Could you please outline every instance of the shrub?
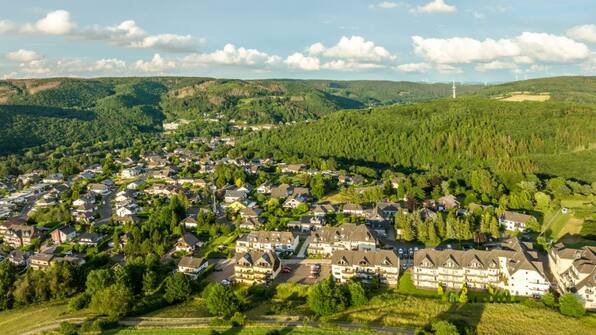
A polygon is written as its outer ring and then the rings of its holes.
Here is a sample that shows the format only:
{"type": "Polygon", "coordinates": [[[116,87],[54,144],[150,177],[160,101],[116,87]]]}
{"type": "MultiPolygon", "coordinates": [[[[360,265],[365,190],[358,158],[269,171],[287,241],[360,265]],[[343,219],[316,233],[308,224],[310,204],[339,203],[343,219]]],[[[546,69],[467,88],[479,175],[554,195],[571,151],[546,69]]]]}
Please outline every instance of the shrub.
{"type": "Polygon", "coordinates": [[[76,296],[70,299],[69,302],[68,307],[70,311],[77,311],[87,307],[89,304],[90,299],[88,294],[87,296],[86,292],[76,296]]]}
{"type": "Polygon", "coordinates": [[[78,334],[76,326],[70,323],[66,322],[61,322],[59,328],[59,333],[65,335],[74,335],[78,334]]]}
{"type": "Polygon", "coordinates": [[[551,293],[546,293],[541,297],[541,301],[543,302],[545,306],[553,308],[556,302],[554,295],[551,293]]]}
{"type": "Polygon", "coordinates": [[[233,326],[236,327],[245,325],[246,321],[246,316],[243,314],[239,312],[237,312],[230,318],[230,322],[231,320],[233,326]]]}
{"type": "Polygon", "coordinates": [[[441,320],[437,321],[432,322],[432,326],[431,326],[434,333],[434,334],[439,335],[459,335],[459,333],[455,325],[454,325],[447,321],[441,320]]]}
{"type": "Polygon", "coordinates": [[[575,317],[582,317],[585,313],[585,309],[581,301],[572,293],[565,293],[559,300],[559,306],[561,314],[568,316],[575,317]]]}

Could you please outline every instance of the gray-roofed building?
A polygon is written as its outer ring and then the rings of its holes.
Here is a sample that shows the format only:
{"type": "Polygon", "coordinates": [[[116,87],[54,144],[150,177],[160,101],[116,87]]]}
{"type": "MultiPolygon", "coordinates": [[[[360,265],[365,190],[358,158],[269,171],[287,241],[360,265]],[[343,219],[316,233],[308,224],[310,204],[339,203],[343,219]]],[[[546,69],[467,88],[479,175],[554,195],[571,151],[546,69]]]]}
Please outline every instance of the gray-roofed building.
{"type": "Polygon", "coordinates": [[[234,277],[235,281],[239,283],[252,285],[255,284],[268,284],[277,277],[281,270],[281,261],[274,251],[252,251],[250,252],[244,252],[236,254],[236,263],[234,269],[235,273],[234,277]]]}
{"type": "Polygon", "coordinates": [[[345,223],[335,227],[324,227],[320,230],[311,233],[311,242],[308,247],[308,253],[312,255],[322,255],[327,256],[331,255],[338,250],[362,250],[375,251],[379,242],[374,232],[367,225],[358,225],[349,223],[345,223]]]}
{"type": "Polygon", "coordinates": [[[341,250],[334,252],[331,261],[331,268],[334,279],[339,282],[345,283],[353,279],[361,280],[365,282],[370,282],[373,278],[378,278],[381,283],[392,286],[398,284],[400,262],[399,257],[394,251],[390,250],[365,251],[361,250],[341,250]]]}
{"type": "Polygon", "coordinates": [[[187,275],[193,279],[197,278],[199,274],[206,270],[208,266],[208,261],[203,258],[194,257],[190,256],[182,256],[178,263],[178,271],[186,275],[187,275]]]}
{"type": "Polygon", "coordinates": [[[592,310],[596,310],[596,247],[590,246],[586,246],[579,249],[565,247],[563,244],[557,244],[549,251],[549,267],[555,280],[556,287],[559,293],[571,292],[576,294],[583,302],[586,309],[592,310]]]}
{"type": "Polygon", "coordinates": [[[299,236],[291,232],[283,231],[284,232],[270,231],[255,231],[242,235],[236,242],[236,252],[241,253],[251,251],[264,251],[271,250],[277,252],[294,252],[298,246],[299,242],[299,236]]]}

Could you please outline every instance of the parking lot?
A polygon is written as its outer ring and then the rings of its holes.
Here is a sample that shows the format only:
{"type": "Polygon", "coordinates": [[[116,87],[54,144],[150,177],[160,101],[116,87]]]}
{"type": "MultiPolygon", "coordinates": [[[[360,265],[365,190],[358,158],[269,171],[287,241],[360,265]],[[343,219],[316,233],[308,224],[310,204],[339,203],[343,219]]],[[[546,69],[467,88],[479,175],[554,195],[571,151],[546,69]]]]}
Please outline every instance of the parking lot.
{"type": "Polygon", "coordinates": [[[281,272],[275,280],[275,283],[291,282],[295,283],[306,284],[312,284],[323,279],[328,278],[331,274],[331,268],[329,262],[319,263],[315,263],[310,260],[307,262],[303,262],[292,264],[287,264],[283,266],[291,268],[291,272],[287,273],[281,272]],[[310,278],[311,272],[310,272],[312,264],[321,264],[321,269],[320,274],[315,278],[310,278]]]}
{"type": "Polygon", "coordinates": [[[209,264],[215,264],[215,268],[213,272],[207,277],[207,280],[211,282],[216,282],[220,283],[222,280],[232,278],[234,274],[234,269],[235,259],[209,259],[209,264]]]}

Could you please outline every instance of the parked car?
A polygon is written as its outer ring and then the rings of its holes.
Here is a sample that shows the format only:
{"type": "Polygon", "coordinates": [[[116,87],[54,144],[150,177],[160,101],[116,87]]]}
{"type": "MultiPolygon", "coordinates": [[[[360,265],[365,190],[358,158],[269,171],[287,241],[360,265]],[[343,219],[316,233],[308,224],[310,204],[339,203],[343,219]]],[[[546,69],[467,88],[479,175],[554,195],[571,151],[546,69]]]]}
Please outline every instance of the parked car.
{"type": "Polygon", "coordinates": [[[312,264],[310,270],[311,274],[319,274],[321,272],[321,268],[320,264],[312,264]]]}
{"type": "Polygon", "coordinates": [[[288,266],[284,266],[282,269],[282,272],[287,273],[288,273],[292,272],[292,268],[288,266]]]}

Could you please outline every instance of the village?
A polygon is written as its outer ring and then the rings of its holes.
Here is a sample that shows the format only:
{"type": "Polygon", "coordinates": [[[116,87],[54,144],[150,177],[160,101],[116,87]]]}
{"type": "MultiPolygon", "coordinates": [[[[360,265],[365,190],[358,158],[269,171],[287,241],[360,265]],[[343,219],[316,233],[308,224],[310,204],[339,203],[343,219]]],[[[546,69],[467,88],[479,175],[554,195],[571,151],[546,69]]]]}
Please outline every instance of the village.
{"type": "MultiPolygon", "coordinates": [[[[455,196],[448,194],[418,202],[407,199],[357,203],[320,201],[326,192],[325,182],[359,195],[372,187],[384,188],[382,181],[358,174],[310,168],[303,164],[288,164],[267,159],[249,159],[216,154],[220,148],[234,148],[235,142],[233,137],[215,137],[195,140],[211,149],[202,155],[184,148],[147,152],[135,157],[114,158],[110,168],[96,164],[75,175],[34,171],[8,179],[2,185],[7,195],[0,200],[0,236],[2,240],[0,257],[17,268],[42,271],[59,262],[84,264],[88,255],[105,251],[116,264],[124,264],[126,245],[132,237],[131,227],[143,226],[151,213],[148,209],[176,198],[185,200],[183,218],[177,222],[175,242],[160,254],[162,262],[175,262],[175,269],[194,280],[204,275],[208,281],[231,285],[267,285],[286,282],[309,284],[331,277],[340,284],[354,280],[394,287],[398,285],[400,276],[407,274],[416,288],[458,290],[465,286],[472,290],[499,289],[515,296],[538,298],[549,292],[573,292],[581,298],[586,309],[596,309],[596,250],[593,246],[576,249],[556,245],[546,254],[539,252],[531,241],[524,236],[526,225],[536,218],[524,213],[506,210],[499,215],[499,238],[492,238],[486,234],[474,234],[474,243],[443,243],[432,248],[415,241],[404,241],[404,232],[396,223],[396,216],[417,216],[431,219],[441,212],[450,212],[459,217],[466,217],[471,209],[463,207],[455,196]],[[68,206],[68,221],[37,225],[32,218],[60,206],[68,206]]],[[[386,187],[397,189],[401,181],[395,176],[386,187]]]]}

